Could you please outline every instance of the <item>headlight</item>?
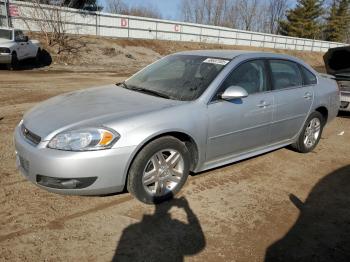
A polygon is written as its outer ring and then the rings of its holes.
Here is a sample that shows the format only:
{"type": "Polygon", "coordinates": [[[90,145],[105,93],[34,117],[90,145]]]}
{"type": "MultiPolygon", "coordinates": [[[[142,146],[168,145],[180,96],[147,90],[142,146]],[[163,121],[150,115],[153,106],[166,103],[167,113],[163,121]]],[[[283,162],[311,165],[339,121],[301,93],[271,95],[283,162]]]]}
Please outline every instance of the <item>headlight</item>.
{"type": "Polygon", "coordinates": [[[1,48],[0,46],[0,53],[11,53],[10,49],[8,48],[1,48]]]}
{"type": "Polygon", "coordinates": [[[48,147],[54,149],[70,151],[88,151],[105,149],[109,148],[119,139],[120,135],[113,131],[102,128],[88,128],[76,130],[66,131],[58,134],[49,142],[48,147]]]}

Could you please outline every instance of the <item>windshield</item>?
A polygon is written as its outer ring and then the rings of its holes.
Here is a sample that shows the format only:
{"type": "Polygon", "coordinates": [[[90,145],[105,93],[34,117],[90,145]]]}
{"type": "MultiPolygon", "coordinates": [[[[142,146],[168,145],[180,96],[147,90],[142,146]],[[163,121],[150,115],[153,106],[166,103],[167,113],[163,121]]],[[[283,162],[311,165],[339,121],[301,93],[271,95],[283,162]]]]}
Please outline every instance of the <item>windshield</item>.
{"type": "Polygon", "coordinates": [[[132,89],[141,89],[146,90],[163,95],[176,100],[191,101],[197,99],[207,88],[229,61],[224,59],[210,58],[202,56],[188,55],[173,55],[164,58],[144,69],[125,82],[128,87],[132,89]]]}
{"type": "Polygon", "coordinates": [[[0,29],[0,38],[10,40],[12,40],[12,30],[0,29]]]}

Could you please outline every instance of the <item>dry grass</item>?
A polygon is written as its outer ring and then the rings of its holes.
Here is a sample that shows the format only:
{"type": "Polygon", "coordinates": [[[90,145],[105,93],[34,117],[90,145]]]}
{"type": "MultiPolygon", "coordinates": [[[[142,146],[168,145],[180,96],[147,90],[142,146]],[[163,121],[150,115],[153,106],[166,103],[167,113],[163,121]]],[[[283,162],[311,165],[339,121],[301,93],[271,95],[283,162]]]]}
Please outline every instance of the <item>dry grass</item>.
{"type": "Polygon", "coordinates": [[[288,54],[302,59],[319,71],[325,72],[322,52],[299,51],[267,48],[263,48],[247,46],[229,45],[214,44],[190,42],[180,42],[156,40],[122,39],[91,36],[70,36],[69,40],[73,49],[59,52],[57,46],[49,46],[45,45],[44,37],[39,34],[32,34],[33,38],[40,40],[42,45],[51,55],[55,64],[66,64],[76,66],[83,66],[86,68],[95,67],[102,67],[119,70],[122,66],[126,66],[132,73],[147,64],[156,60],[165,55],[181,51],[190,50],[209,49],[254,50],[288,54]]]}

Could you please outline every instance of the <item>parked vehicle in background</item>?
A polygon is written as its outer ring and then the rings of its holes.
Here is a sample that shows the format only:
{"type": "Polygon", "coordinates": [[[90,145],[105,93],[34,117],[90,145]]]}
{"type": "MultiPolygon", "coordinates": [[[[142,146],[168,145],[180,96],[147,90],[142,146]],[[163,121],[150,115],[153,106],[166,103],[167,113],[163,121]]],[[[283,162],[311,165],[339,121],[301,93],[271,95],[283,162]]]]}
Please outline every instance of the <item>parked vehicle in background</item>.
{"type": "Polygon", "coordinates": [[[340,109],[342,111],[350,111],[350,46],[345,46],[343,47],[333,48],[328,50],[328,51],[324,56],[324,60],[327,72],[329,74],[333,75],[338,84],[340,91],[340,102],[341,100],[340,109]]]}
{"type": "Polygon", "coordinates": [[[16,68],[19,62],[20,61],[31,58],[37,58],[39,61],[40,55],[41,50],[39,45],[39,41],[33,40],[29,40],[28,36],[24,35],[24,33],[20,30],[8,28],[0,28],[0,64],[6,64],[10,68],[16,68]]]}
{"type": "Polygon", "coordinates": [[[15,143],[18,167],[24,176],[38,186],[57,193],[87,195],[105,194],[122,191],[126,186],[130,193],[144,203],[155,203],[172,197],[182,188],[190,172],[200,172],[290,145],[303,154],[312,151],[320,140],[323,127],[337,115],[339,106],[339,96],[337,84],[334,80],[323,77],[302,61],[293,57],[269,52],[221,51],[195,51],[183,52],[168,56],[150,65],[122,83],[73,92],[52,98],[36,106],[25,114],[15,131],[15,143]]]}

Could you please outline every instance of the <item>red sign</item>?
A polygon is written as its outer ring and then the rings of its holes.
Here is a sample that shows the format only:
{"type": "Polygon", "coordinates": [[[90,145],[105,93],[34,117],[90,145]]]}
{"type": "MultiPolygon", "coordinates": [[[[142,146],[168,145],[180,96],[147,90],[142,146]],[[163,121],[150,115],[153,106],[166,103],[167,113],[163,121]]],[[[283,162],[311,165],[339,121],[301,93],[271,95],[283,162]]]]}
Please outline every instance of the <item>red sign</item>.
{"type": "Polygon", "coordinates": [[[180,30],[180,25],[176,24],[174,27],[175,32],[179,32],[180,30]]]}
{"type": "Polygon", "coordinates": [[[19,16],[19,11],[17,6],[12,4],[10,4],[9,7],[9,14],[12,18],[13,17],[19,16]]]}
{"type": "Polygon", "coordinates": [[[128,27],[128,19],[124,18],[122,18],[121,21],[121,27],[128,27]]]}

